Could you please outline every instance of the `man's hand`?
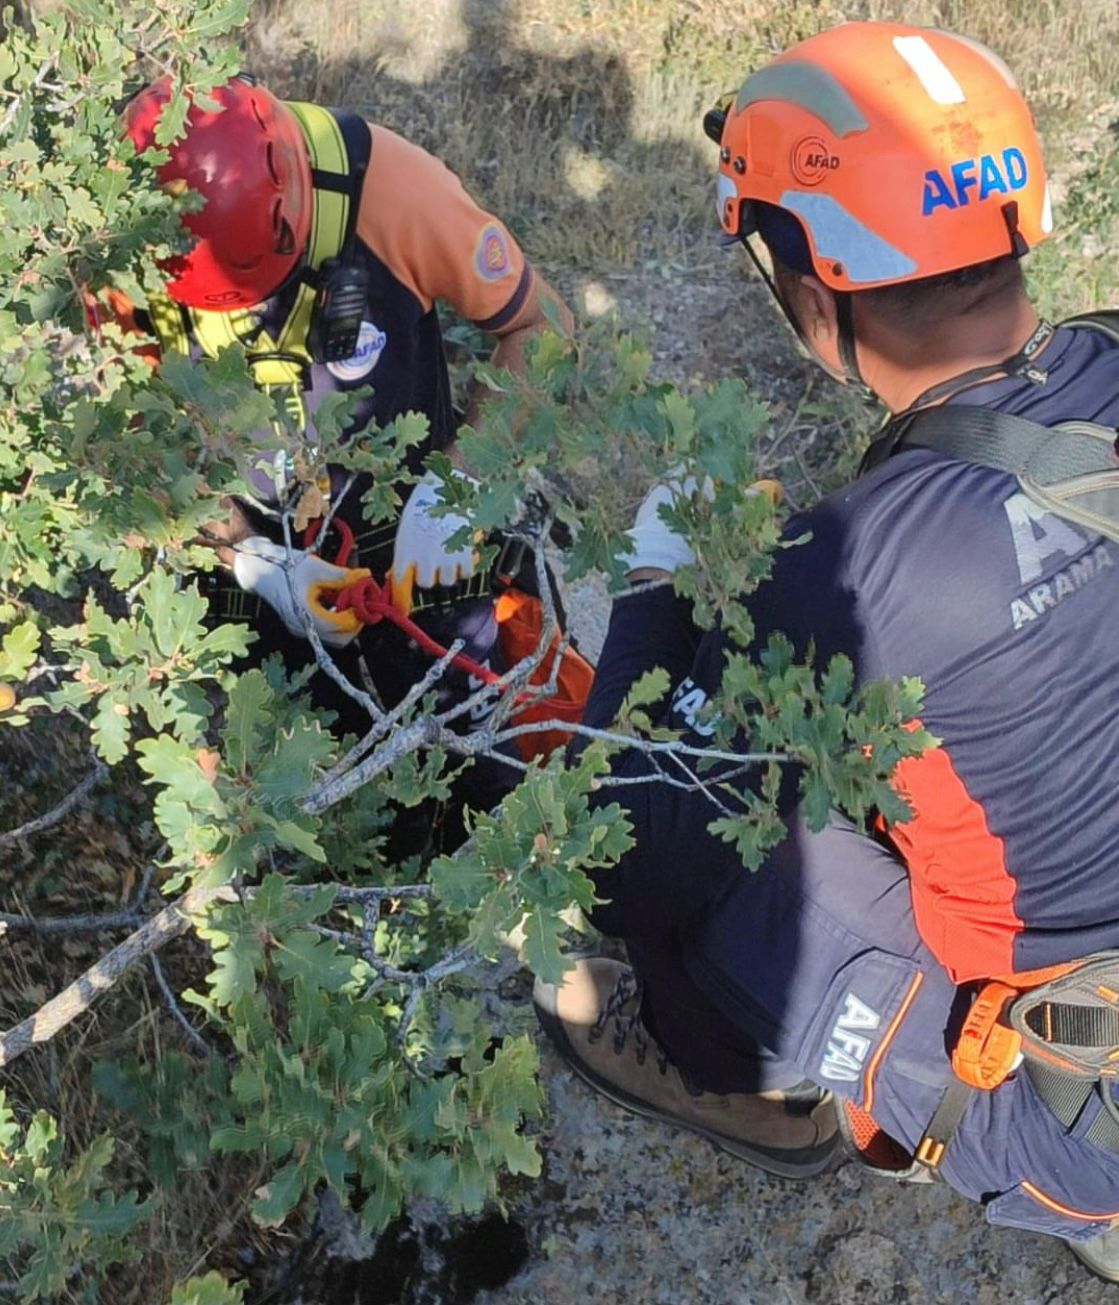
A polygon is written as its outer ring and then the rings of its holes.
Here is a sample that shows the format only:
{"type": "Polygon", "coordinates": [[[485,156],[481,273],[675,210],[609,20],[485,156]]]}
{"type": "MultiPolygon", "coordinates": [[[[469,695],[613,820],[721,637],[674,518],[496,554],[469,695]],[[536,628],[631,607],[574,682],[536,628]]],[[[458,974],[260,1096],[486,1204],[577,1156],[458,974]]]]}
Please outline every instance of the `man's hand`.
{"type": "MultiPolygon", "coordinates": [[[[493,367],[507,369],[517,376],[523,376],[526,369],[526,346],[533,337],[548,329],[556,329],[566,336],[573,336],[575,327],[574,316],[558,293],[537,270],[529,299],[518,314],[514,325],[499,332],[490,362],[493,367]]],[[[473,427],[481,421],[488,390],[476,383],[467,400],[466,422],[473,427]]]]}
{"type": "Polygon", "coordinates": [[[290,580],[287,573],[288,555],[286,548],[261,536],[252,536],[240,542],[234,551],[233,572],[242,588],[263,598],[277,613],[290,633],[301,638],[307,638],[306,622],[308,615],[324,645],[340,648],[350,643],[361,630],[362,624],[353,611],[334,612],[322,603],[323,593],[336,592],[356,580],[369,576],[369,570],[354,570],[336,566],[305,550],[292,550],[290,580]]]}
{"type": "Polygon", "coordinates": [[[220,501],[219,507],[228,510],[228,517],[209,522],[200,529],[200,536],[195,542],[214,548],[222,564],[230,568],[234,565],[235,547],[254,534],[253,526],[234,498],[227,496],[220,501]]]}
{"type": "MultiPolygon", "coordinates": [[[[619,562],[627,568],[627,579],[632,583],[669,579],[679,567],[695,564],[696,557],[689,543],[660,517],[661,505],[670,507],[680,501],[694,498],[699,491],[694,477],[690,476],[681,481],[674,476],[667,481],[656,484],[646,497],[638,510],[633,527],[627,532],[633,543],[632,551],[618,557],[619,562]]],[[[759,480],[748,489],[747,494],[766,494],[775,505],[780,502],[782,491],[779,483],[771,480],[759,480]]],[[[701,488],[704,498],[711,500],[714,496],[714,485],[708,477],[701,488]]]]}
{"type": "MultiPolygon", "coordinates": [[[[670,507],[680,500],[693,497],[698,490],[693,476],[681,482],[675,479],[654,485],[638,509],[633,527],[627,533],[633,544],[632,550],[618,558],[627,571],[627,578],[632,581],[667,577],[683,566],[693,565],[696,560],[694,552],[688,542],[661,519],[659,510],[662,505],[670,507]]],[[[709,480],[704,487],[705,497],[713,497],[713,487],[709,480]]]]}
{"type": "Polygon", "coordinates": [[[439,479],[430,473],[414,487],[402,513],[396,532],[393,561],[389,576],[392,604],[406,616],[411,610],[413,590],[438,586],[450,586],[473,576],[477,559],[472,543],[450,550],[447,541],[470,522],[460,514],[432,515],[432,509],[440,506],[439,479]]]}

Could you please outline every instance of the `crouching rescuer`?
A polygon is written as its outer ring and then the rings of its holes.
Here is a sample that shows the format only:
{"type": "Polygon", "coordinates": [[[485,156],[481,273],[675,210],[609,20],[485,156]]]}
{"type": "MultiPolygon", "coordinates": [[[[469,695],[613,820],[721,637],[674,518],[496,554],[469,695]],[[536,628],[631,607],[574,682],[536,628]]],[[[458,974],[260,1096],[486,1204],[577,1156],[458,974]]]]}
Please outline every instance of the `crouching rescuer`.
{"type": "MultiPolygon", "coordinates": [[[[139,323],[158,336],[162,352],[214,359],[229,344],[242,345],[255,384],[281,400],[304,451],[316,444],[315,415],[325,396],[371,386],[350,415],[351,432],[413,412],[427,417],[428,437],[408,454],[408,471],[417,476],[429,451],[450,449],[457,426],[436,304],[441,299],[497,338],[494,363],[521,371],[526,338],[546,325],[545,304],[564,326],[571,316],[498,219],[477,206],[448,167],[391,131],[347,112],[280,100],[252,78],[241,76],[212,92],[221,112],[192,102],[184,133],[157,172],[161,185],[198,192],[205,206],[183,219],[193,247],[163,265],[167,295],[153,300],[139,323]]],[[[229,570],[211,584],[211,612],[217,619],[249,621],[256,631],[255,659],[278,649],[291,669],[312,662],[311,628],[345,679],[342,683],[320,672],[311,681],[317,703],[338,713],[341,727],[364,732],[369,722],[345,684],[356,686],[386,710],[402,700],[456,641],[462,646],[433,685],[441,709],[474,693],[536,649],[545,625],[532,550],[515,538],[497,538],[494,562],[484,568],[463,516],[441,512],[438,482],[430,473],[400,493],[406,500],[399,520],[370,528],[360,509],[372,478],[329,467],[308,481],[297,444],[259,458],[249,475],[253,496],[233,501],[229,519],[215,526],[229,570]],[[285,539],[284,512],[299,532],[285,539]]],[[[574,650],[555,641],[535,674],[556,691],[534,710],[545,719],[578,720],[592,672],[574,650]]],[[[490,807],[518,776],[498,759],[479,758],[459,782],[459,803],[490,807]]],[[[126,129],[139,150],[150,148],[171,88],[166,80],[144,89],[127,107],[126,129]]],[[[397,852],[413,851],[432,834],[431,812],[413,819],[415,840],[398,829],[397,852]]],[[[545,752],[559,740],[541,734],[527,737],[525,747],[545,752]]],[[[121,317],[131,306],[110,304],[121,317]]]]}
{"type": "MultiPolygon", "coordinates": [[[[1060,1236],[1097,1275],[1119,1282],[1119,837],[1114,800],[1119,714],[1113,651],[1119,636],[1119,329],[1111,313],[1051,324],[1040,318],[1025,289],[1020,261],[1053,227],[1045,169],[1031,115],[1006,64],[972,39],[895,23],[848,23],[807,40],[756,71],[705,120],[719,149],[718,210],[724,234],[752,255],[805,349],[836,380],[869,388],[891,412],[854,482],[789,522],[770,577],[748,600],[759,651],[778,630],[821,669],[835,653],[850,657],[858,683],[916,675],[926,687],[922,722],[941,745],[901,764],[895,778],[912,816],[865,833],[836,811],[824,831],[810,833],[793,799],[784,807],[788,833],[757,874],[746,874],[733,847],[710,833],[707,798],[647,783],[622,790],[637,842],[616,870],[600,877],[597,925],[625,941],[629,962],[582,957],[561,985],[537,984],[537,1015],[562,1055],[591,1086],[632,1110],[691,1130],[776,1175],[808,1178],[835,1163],[843,1138],[872,1169],[911,1179],[941,1178],[982,1206],[988,1221],[1060,1236]]],[[[617,600],[586,720],[607,724],[626,685],[659,660],[680,687],[667,722],[701,743],[702,705],[718,691],[728,643],[721,631],[696,632],[686,603],[664,582],[617,600]]],[[[690,556],[660,515],[644,512],[633,531],[632,580],[665,582],[690,556]]],[[[634,750],[616,763],[621,775],[651,777],[649,760],[634,750]]]]}

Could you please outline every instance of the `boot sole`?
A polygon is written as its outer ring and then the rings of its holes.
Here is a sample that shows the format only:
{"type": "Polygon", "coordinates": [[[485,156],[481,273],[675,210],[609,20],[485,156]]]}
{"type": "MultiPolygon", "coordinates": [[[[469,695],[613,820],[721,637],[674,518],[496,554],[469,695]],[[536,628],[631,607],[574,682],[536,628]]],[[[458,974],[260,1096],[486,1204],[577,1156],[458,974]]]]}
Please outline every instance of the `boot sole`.
{"type": "Polygon", "coordinates": [[[841,1139],[838,1129],[831,1139],[807,1150],[776,1152],[733,1139],[695,1123],[658,1109],[620,1089],[588,1068],[576,1053],[558,1016],[534,999],[534,1008],[543,1030],[568,1065],[589,1087],[631,1113],[687,1131],[702,1137],[720,1151],[735,1157],[773,1176],[791,1180],[804,1180],[817,1177],[836,1166],[842,1155],[841,1139]]]}

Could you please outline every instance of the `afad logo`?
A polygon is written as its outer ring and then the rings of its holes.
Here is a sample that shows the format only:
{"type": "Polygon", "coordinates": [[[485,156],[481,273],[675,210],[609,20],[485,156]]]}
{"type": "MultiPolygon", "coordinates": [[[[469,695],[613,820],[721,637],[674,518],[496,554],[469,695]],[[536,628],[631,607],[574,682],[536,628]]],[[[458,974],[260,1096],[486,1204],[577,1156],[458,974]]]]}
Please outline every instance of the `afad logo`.
{"type": "Polygon", "coordinates": [[[796,179],[802,184],[809,186],[818,185],[829,173],[838,169],[840,162],[839,157],[830,153],[826,144],[821,138],[813,136],[803,138],[794,145],[791,156],[791,169],[796,179]]]}
{"type": "Polygon", "coordinates": [[[326,364],[328,372],[338,380],[348,382],[360,380],[371,372],[377,364],[387,343],[387,335],[371,321],[363,320],[359,332],[356,351],[345,360],[331,361],[326,364]]]}
{"type": "Polygon", "coordinates": [[[953,209],[966,206],[971,202],[973,190],[980,201],[995,193],[1007,194],[1025,188],[1029,177],[1029,168],[1025,157],[1021,150],[1012,147],[1002,151],[1001,160],[988,153],[977,159],[966,159],[951,165],[948,177],[938,170],[926,171],[922,213],[927,217],[940,207],[953,209]]]}

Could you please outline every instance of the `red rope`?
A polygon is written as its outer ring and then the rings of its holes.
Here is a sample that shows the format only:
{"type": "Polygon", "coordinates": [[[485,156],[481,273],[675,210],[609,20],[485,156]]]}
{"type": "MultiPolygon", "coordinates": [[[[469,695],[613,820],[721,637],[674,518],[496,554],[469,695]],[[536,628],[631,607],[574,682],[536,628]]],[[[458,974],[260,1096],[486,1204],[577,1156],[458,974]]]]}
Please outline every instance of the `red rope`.
{"type": "MultiPolygon", "coordinates": [[[[369,575],[337,591],[334,603],[335,611],[351,610],[362,624],[372,626],[387,618],[429,655],[440,661],[449,651],[391,603],[385,588],[369,575]]],[[[486,685],[498,684],[502,676],[460,651],[451,658],[451,664],[486,685]]],[[[522,692],[517,695],[516,702],[530,705],[537,711],[551,712],[561,717],[571,717],[573,704],[558,696],[538,700],[530,693],[522,692]]],[[[354,533],[347,523],[337,518],[331,523],[338,532],[341,543],[335,564],[344,567],[355,549],[354,533]]],[[[320,545],[321,521],[309,525],[304,533],[304,547],[314,549],[320,545]]]]}
{"type": "MultiPolygon", "coordinates": [[[[437,659],[444,658],[448,650],[397,609],[385,595],[383,588],[371,577],[366,577],[339,591],[335,604],[336,611],[351,610],[364,625],[375,625],[384,617],[396,625],[430,655],[437,659]]],[[[460,651],[451,660],[452,664],[487,684],[497,683],[502,678],[489,668],[482,665],[460,651]]]]}

